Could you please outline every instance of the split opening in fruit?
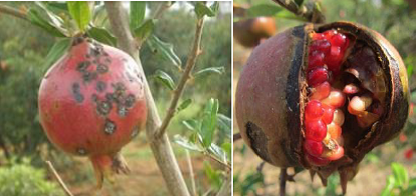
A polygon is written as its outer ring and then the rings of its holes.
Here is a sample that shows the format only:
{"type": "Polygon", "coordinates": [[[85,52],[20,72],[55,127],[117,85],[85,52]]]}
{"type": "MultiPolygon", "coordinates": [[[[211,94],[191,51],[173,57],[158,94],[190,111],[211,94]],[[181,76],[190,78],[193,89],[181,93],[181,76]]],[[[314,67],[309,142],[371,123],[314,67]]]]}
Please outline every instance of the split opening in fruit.
{"type": "Polygon", "coordinates": [[[358,145],[359,141],[369,133],[373,124],[383,116],[388,89],[386,82],[386,77],[376,52],[371,46],[367,40],[347,31],[340,29],[317,29],[316,31],[309,33],[308,55],[306,68],[307,96],[304,113],[304,138],[303,147],[306,161],[310,164],[316,166],[324,166],[329,164],[333,161],[340,160],[348,151],[358,145]]]}

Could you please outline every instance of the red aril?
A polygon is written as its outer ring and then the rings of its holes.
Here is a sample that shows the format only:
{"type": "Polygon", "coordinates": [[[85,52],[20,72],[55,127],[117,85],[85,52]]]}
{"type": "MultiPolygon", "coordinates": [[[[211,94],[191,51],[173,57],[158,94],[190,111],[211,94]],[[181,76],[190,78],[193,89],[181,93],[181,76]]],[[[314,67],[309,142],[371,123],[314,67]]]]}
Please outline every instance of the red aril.
{"type": "Polygon", "coordinates": [[[329,74],[327,69],[323,67],[316,67],[308,72],[308,84],[313,87],[322,83],[329,80],[329,74]]]}
{"type": "Polygon", "coordinates": [[[316,87],[311,89],[311,94],[309,98],[312,100],[320,100],[324,99],[329,96],[331,90],[331,86],[329,82],[326,81],[321,84],[317,85],[316,87]]]}
{"type": "Polygon", "coordinates": [[[318,142],[311,140],[305,140],[304,147],[307,153],[308,153],[314,156],[319,157],[323,152],[324,148],[322,142],[318,142]]]}
{"type": "Polygon", "coordinates": [[[324,139],[327,133],[327,128],[325,123],[321,120],[315,120],[313,121],[306,121],[305,125],[306,139],[310,139],[311,140],[320,142],[321,141],[324,139]]]}

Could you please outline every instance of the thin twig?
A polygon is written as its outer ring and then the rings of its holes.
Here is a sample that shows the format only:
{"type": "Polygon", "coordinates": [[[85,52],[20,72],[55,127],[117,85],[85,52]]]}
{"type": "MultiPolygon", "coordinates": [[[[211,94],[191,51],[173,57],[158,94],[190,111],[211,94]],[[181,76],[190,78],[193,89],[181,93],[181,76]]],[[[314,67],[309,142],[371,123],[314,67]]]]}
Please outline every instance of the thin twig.
{"type": "Polygon", "coordinates": [[[154,19],[159,19],[164,12],[166,10],[172,6],[172,2],[166,1],[168,2],[160,2],[154,13],[152,17],[154,19]]]}
{"type": "Polygon", "coordinates": [[[234,142],[242,138],[241,134],[240,133],[236,133],[234,134],[233,135],[233,142],[234,142]]]}
{"type": "Polygon", "coordinates": [[[28,17],[27,19],[27,14],[19,10],[9,6],[2,4],[0,4],[0,13],[3,13],[11,15],[27,21],[29,21],[28,17]]]}
{"type": "Polygon", "coordinates": [[[272,0],[289,11],[300,17],[304,18],[308,21],[314,23],[323,23],[325,20],[325,18],[321,11],[316,7],[316,2],[309,4],[299,6],[294,0],[272,0]]]}
{"type": "Polygon", "coordinates": [[[210,153],[208,153],[204,152],[204,155],[208,156],[208,157],[217,162],[225,167],[229,170],[231,170],[231,165],[228,165],[230,164],[224,162],[220,160],[216,157],[210,153]]]}
{"type": "Polygon", "coordinates": [[[48,166],[48,167],[53,174],[56,179],[60,185],[62,189],[63,189],[67,196],[73,196],[73,195],[67,187],[64,182],[59,175],[50,161],[46,161],[46,162],[48,166]]]}
{"type": "Polygon", "coordinates": [[[187,163],[188,164],[189,172],[191,183],[191,193],[193,196],[197,196],[196,188],[195,177],[193,170],[192,162],[191,157],[189,151],[190,150],[185,150],[187,163]]]}
{"type": "Polygon", "coordinates": [[[286,168],[282,168],[280,174],[280,188],[279,193],[280,191],[280,196],[285,196],[286,194],[286,186],[287,174],[287,170],[286,168]]]}
{"type": "Polygon", "coordinates": [[[161,126],[156,136],[159,137],[163,135],[165,133],[168,126],[176,111],[176,107],[184,89],[186,83],[190,77],[190,74],[194,67],[196,63],[196,60],[199,54],[201,54],[200,46],[204,21],[203,17],[199,19],[198,18],[197,22],[194,40],[192,49],[188,55],[188,59],[186,63],[185,69],[178,85],[174,92],[173,98],[172,98],[169,109],[168,108],[167,114],[163,121],[161,126]]]}
{"type": "MultiPolygon", "coordinates": [[[[227,196],[231,195],[231,177],[227,177],[226,178],[217,194],[215,195],[218,196],[227,196]]],[[[227,173],[228,176],[229,176],[231,175],[227,173]]]]}

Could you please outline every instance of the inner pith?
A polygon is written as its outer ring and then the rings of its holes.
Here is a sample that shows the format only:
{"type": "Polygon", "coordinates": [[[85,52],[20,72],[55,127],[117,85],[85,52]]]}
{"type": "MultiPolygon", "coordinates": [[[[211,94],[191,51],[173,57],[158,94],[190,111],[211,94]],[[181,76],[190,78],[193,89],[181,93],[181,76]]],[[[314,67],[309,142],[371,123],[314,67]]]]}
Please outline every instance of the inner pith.
{"type": "Polygon", "coordinates": [[[308,101],[305,108],[304,124],[305,126],[305,139],[303,145],[305,158],[311,165],[320,166],[328,165],[332,161],[338,160],[344,156],[344,145],[354,145],[354,140],[352,135],[356,136],[360,132],[365,133],[371,126],[375,122],[380,118],[383,113],[382,102],[383,104],[386,92],[385,77],[373,50],[364,44],[361,40],[357,40],[351,35],[347,33],[335,30],[328,30],[321,33],[315,32],[310,34],[311,41],[309,47],[308,65],[306,75],[308,87],[308,101]],[[357,131],[355,134],[343,133],[343,131],[357,131]],[[343,121],[348,121],[348,124],[357,124],[345,126],[343,121]],[[352,126],[354,130],[350,130],[352,126]]]}

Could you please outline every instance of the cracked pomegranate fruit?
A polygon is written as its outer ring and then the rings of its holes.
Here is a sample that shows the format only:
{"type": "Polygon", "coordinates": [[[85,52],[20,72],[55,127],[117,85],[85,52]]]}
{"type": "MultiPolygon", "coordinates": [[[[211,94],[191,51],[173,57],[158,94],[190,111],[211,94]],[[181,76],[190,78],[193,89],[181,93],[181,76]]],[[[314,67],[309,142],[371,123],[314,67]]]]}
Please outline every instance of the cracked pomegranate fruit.
{"type": "Polygon", "coordinates": [[[144,95],[143,77],[138,70],[137,64],[129,55],[120,50],[97,42],[88,38],[81,36],[74,39],[70,50],[48,70],[41,83],[38,100],[40,119],[41,124],[50,141],[59,148],[70,154],[89,157],[93,165],[98,182],[98,187],[101,187],[104,177],[112,180],[111,176],[112,172],[128,172],[128,168],[120,154],[121,148],[132,140],[132,139],[145,124],[147,111],[144,95]]]}
{"type": "Polygon", "coordinates": [[[346,190],[347,181],[352,179],[358,171],[358,165],[365,155],[375,147],[389,141],[398,135],[403,127],[408,115],[409,93],[406,69],[397,51],[386,39],[376,32],[363,26],[347,22],[336,22],[322,25],[309,24],[293,28],[274,36],[255,48],[243,69],[237,86],[235,107],[238,126],[244,140],[256,154],[266,161],[278,167],[304,167],[313,174],[317,173],[325,186],[328,177],[335,171],[339,171],[344,194],[346,190]]]}

